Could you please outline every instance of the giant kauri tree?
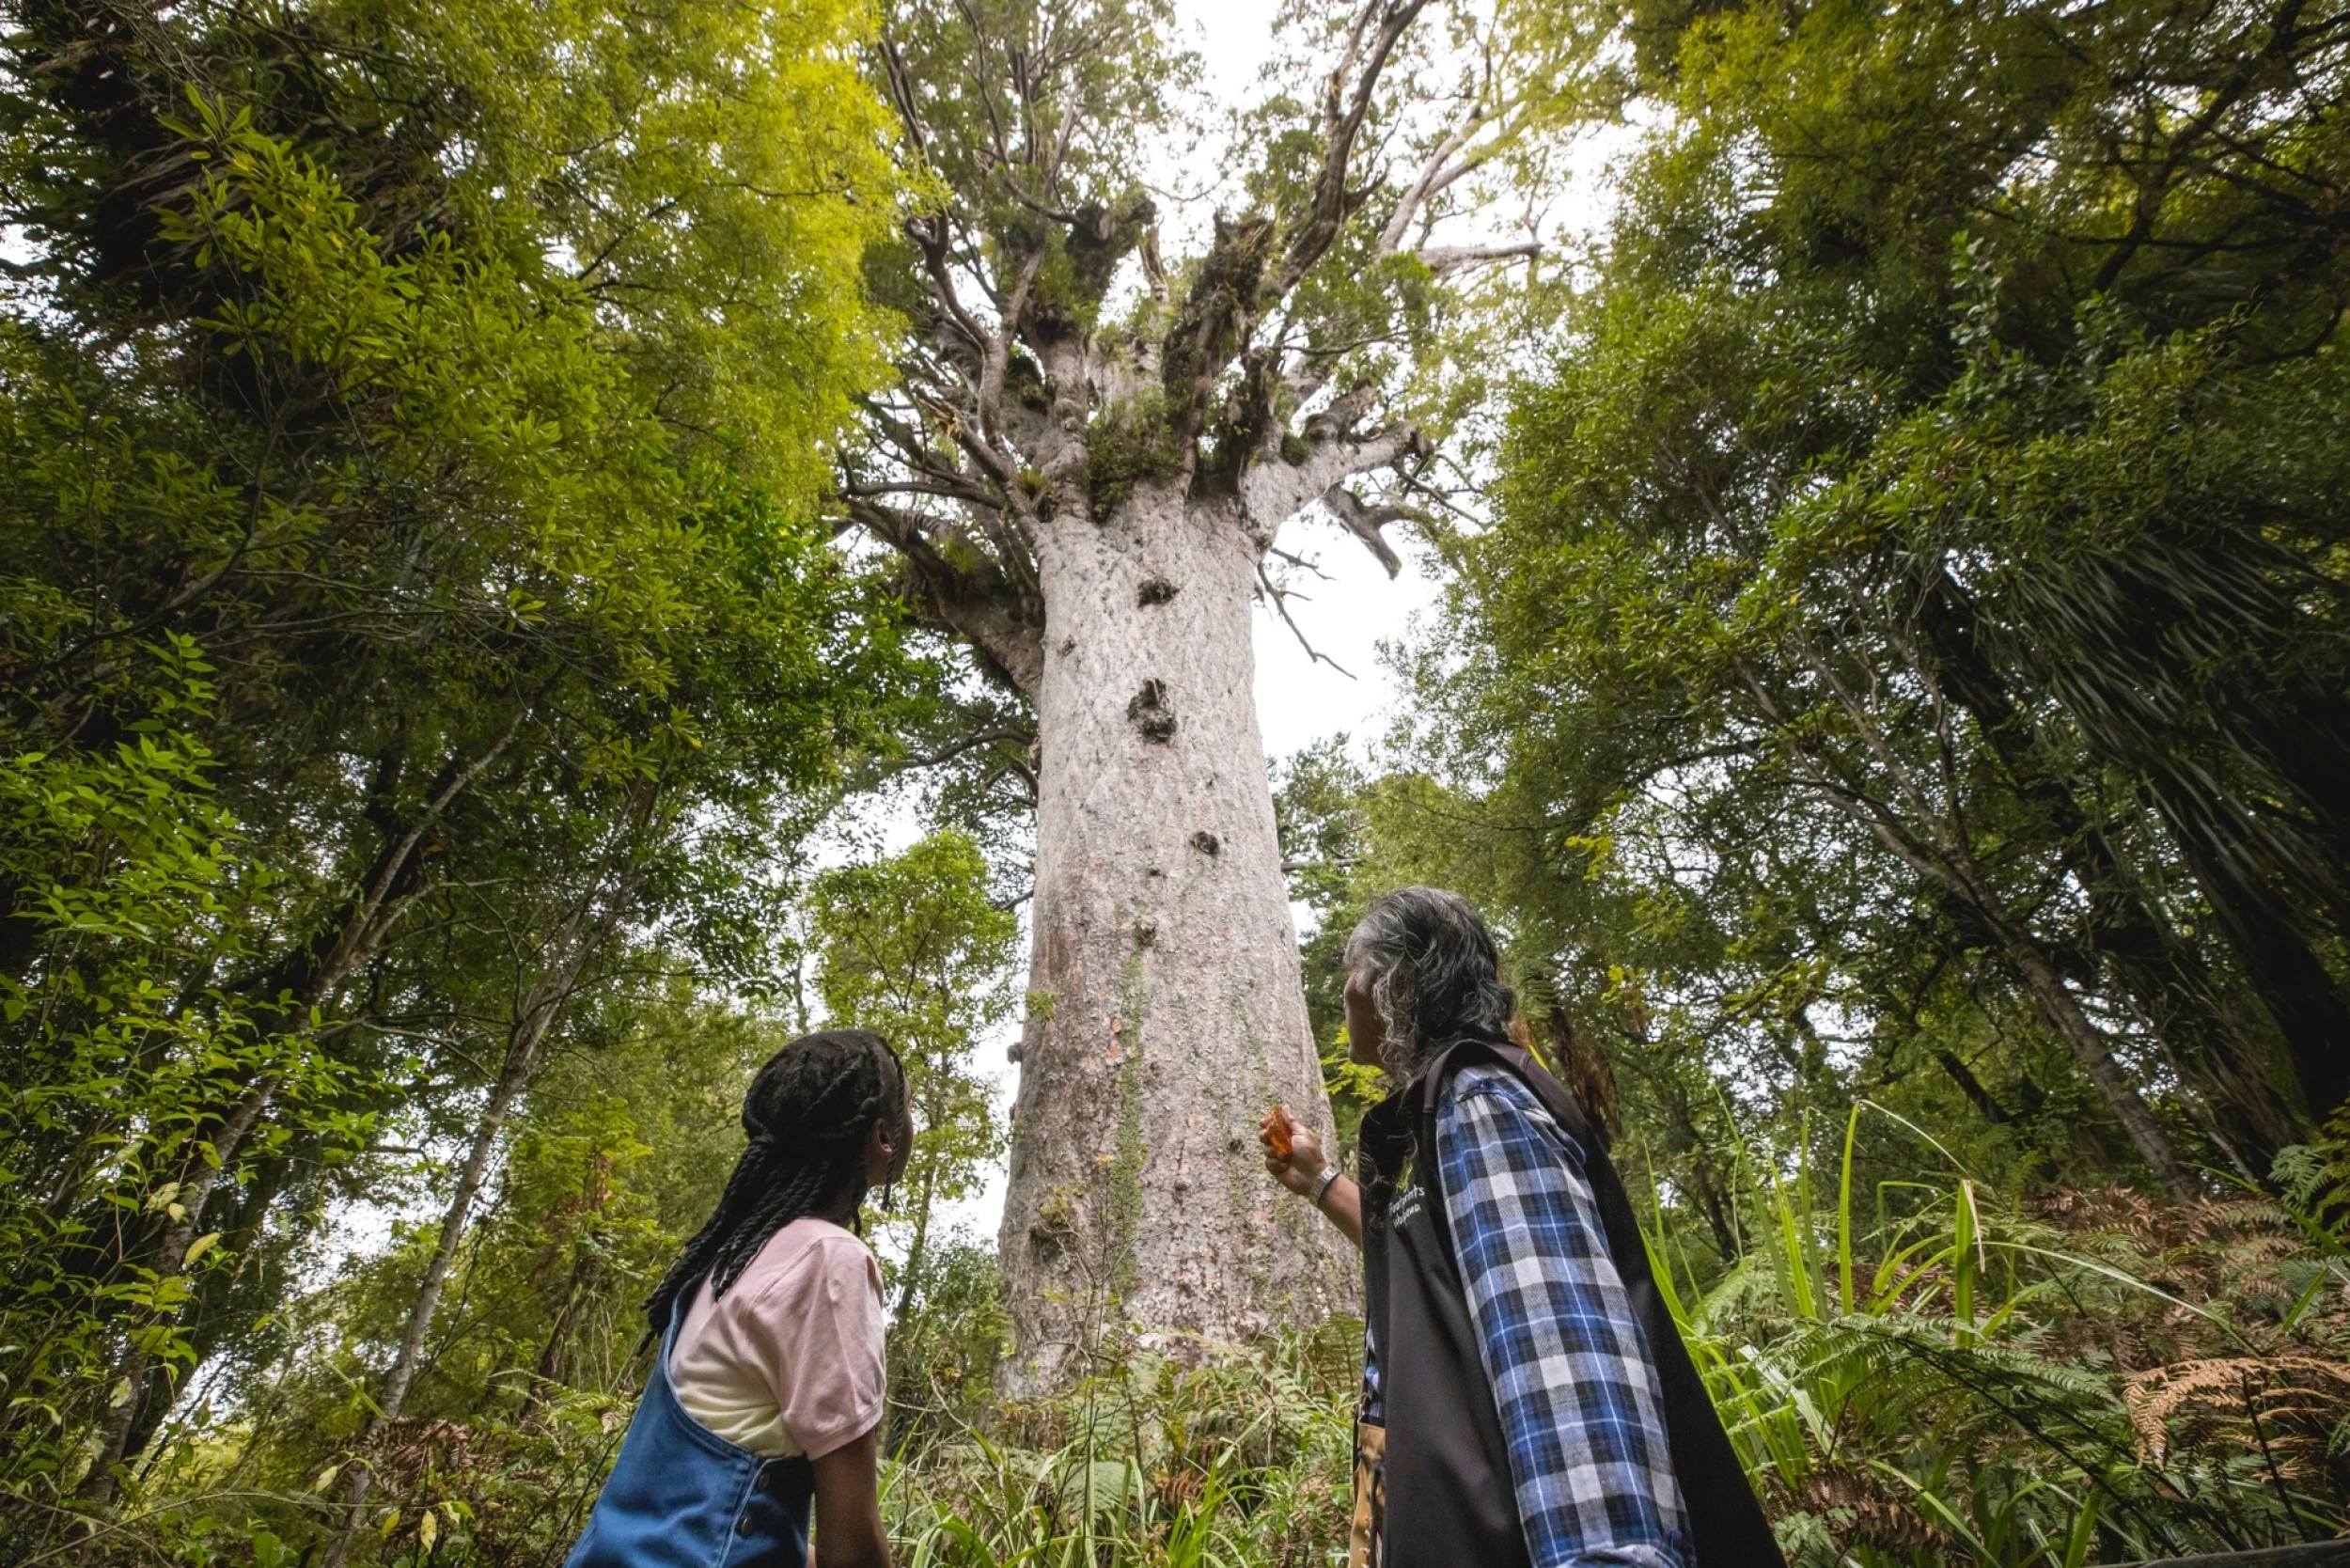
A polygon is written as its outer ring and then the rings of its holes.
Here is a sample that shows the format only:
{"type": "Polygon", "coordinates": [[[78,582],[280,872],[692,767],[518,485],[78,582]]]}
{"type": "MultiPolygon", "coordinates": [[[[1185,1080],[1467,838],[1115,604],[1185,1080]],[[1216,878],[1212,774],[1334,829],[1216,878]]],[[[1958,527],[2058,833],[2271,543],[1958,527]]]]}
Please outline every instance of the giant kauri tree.
{"type": "Polygon", "coordinates": [[[872,444],[845,478],[848,519],[901,557],[911,600],[1033,714],[1037,797],[1032,972],[1001,1254],[1020,1350],[1010,1382],[1038,1388],[1069,1373],[1105,1325],[1226,1340],[1344,1301],[1348,1270],[1308,1214],[1270,1200],[1250,1134],[1261,1108],[1277,1101],[1327,1125],[1319,1063],[1309,1038],[1252,692],[1251,606],[1285,524],[1319,504],[1396,569],[1382,532],[1427,482],[1436,431],[1417,398],[1463,285],[1534,243],[1434,244],[1479,181],[1559,110],[1578,76],[1557,46],[1501,48],[1496,20],[1399,0],[1289,17],[1288,36],[1320,56],[1242,126],[1239,185],[1198,255],[1167,256],[1145,174],[1151,144],[1177,132],[1172,104],[1190,63],[1168,46],[1170,12],[1146,0],[995,0],[978,5],[904,5],[885,21],[880,67],[927,189],[875,277],[908,321],[899,393],[871,409],[872,444]]]}

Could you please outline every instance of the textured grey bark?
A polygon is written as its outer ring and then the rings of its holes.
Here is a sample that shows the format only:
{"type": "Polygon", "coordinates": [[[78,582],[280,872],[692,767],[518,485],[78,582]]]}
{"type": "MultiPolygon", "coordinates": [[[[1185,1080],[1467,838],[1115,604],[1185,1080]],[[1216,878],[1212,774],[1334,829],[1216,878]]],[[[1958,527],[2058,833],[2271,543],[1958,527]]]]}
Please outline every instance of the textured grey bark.
{"type": "Polygon", "coordinates": [[[1354,1301],[1352,1271],[1333,1231],[1263,1177],[1254,1134],[1261,1111],[1278,1101],[1330,1138],[1330,1117],[1308,1024],[1254,703],[1251,602],[1259,549],[1231,509],[1188,508],[1178,485],[1144,486],[1101,525],[1081,518],[1042,531],[1036,549],[1046,610],[1046,652],[1034,699],[1042,740],[1031,986],[1041,1000],[1025,1031],[1001,1256],[1020,1352],[1006,1379],[1014,1393],[1058,1386],[1127,1323],[1165,1339],[1238,1340],[1282,1322],[1312,1322],[1354,1301]]]}

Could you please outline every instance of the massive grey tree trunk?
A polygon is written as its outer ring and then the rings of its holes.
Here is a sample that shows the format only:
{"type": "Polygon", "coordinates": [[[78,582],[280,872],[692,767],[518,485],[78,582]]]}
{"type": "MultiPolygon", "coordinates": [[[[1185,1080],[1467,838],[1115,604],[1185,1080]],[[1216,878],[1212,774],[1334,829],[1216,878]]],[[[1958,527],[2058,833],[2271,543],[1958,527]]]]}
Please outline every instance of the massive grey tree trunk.
{"type": "Polygon", "coordinates": [[[1014,1392],[1057,1386],[1127,1322],[1170,1339],[1238,1340],[1281,1322],[1312,1322],[1354,1299],[1350,1266],[1332,1230],[1264,1178],[1254,1131],[1265,1107],[1281,1102],[1329,1140],[1330,1118],[1306,1011],[1252,691],[1251,601],[1260,548],[1229,505],[1188,506],[1180,482],[1144,484],[1099,524],[1075,516],[1042,529],[1035,549],[1044,604],[1044,655],[1033,696],[1041,743],[1031,1015],[1025,1031],[1001,1255],[1021,1353],[1009,1376],[1014,1392]]]}

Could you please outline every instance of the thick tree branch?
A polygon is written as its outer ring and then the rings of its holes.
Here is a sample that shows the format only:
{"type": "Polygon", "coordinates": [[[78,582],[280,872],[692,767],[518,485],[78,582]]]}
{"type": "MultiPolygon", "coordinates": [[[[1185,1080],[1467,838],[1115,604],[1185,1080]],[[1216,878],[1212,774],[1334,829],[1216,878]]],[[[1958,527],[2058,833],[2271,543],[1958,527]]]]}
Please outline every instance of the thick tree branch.
{"type": "Polygon", "coordinates": [[[1047,254],[1041,246],[1027,259],[1004,311],[1005,325],[988,338],[978,394],[977,410],[982,435],[992,447],[1001,442],[1004,383],[1011,352],[1011,324],[1020,321],[1026,311],[1027,304],[1047,254]]]}
{"type": "Polygon", "coordinates": [[[1449,162],[1471,139],[1487,119],[1481,105],[1473,108],[1461,125],[1443,138],[1423,164],[1420,173],[1401,200],[1379,239],[1378,249],[1381,255],[1392,255],[1401,251],[1412,225],[1431,199],[1490,159],[1498,144],[1492,144],[1454,162],[1449,162]]]}
{"type": "Polygon", "coordinates": [[[1401,574],[1402,560],[1379,531],[1386,523],[1406,520],[1412,515],[1404,509],[1391,505],[1369,508],[1341,484],[1331,486],[1320,499],[1336,519],[1360,541],[1380,562],[1391,579],[1401,574]]]}
{"type": "Polygon", "coordinates": [[[950,563],[932,543],[921,519],[867,496],[845,497],[853,520],[904,558],[908,594],[931,619],[966,638],[979,655],[983,669],[1027,698],[1034,698],[1043,668],[1043,632],[1041,614],[995,560],[966,570],[950,563]]]}
{"type": "Polygon", "coordinates": [[[1415,426],[1402,425],[1359,442],[1337,439],[1313,442],[1307,457],[1294,463],[1279,460],[1252,466],[1241,478],[1241,495],[1250,518],[1263,529],[1268,541],[1282,523],[1349,478],[1388,467],[1420,447],[1422,438],[1415,426]]]}
{"type": "Polygon", "coordinates": [[[1032,732],[1010,726],[995,725],[984,727],[928,753],[898,758],[892,760],[892,767],[902,770],[913,770],[941,765],[981,746],[1009,741],[1025,747],[1036,745],[1036,737],[1032,732]]]}
{"type": "Polygon", "coordinates": [[[1281,262],[1265,283],[1260,300],[1265,306],[1287,296],[1334,243],[1355,202],[1347,181],[1355,144],[1395,46],[1425,8],[1426,0],[1371,0],[1357,18],[1347,54],[1326,82],[1324,108],[1324,161],[1306,218],[1293,229],[1281,262]],[[1351,97],[1347,96],[1345,78],[1359,54],[1361,63],[1351,97]]]}
{"type": "Polygon", "coordinates": [[[1487,262],[1540,257],[1544,248],[1539,241],[1530,240],[1515,243],[1434,247],[1416,252],[1418,259],[1438,276],[1443,277],[1487,262]]]}

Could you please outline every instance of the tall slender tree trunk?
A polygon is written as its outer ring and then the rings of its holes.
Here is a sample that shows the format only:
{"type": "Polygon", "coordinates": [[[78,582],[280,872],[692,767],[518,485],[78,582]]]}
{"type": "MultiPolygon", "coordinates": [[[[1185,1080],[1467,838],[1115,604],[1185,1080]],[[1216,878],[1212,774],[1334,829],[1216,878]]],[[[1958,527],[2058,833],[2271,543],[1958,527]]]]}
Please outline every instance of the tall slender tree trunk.
{"type": "Polygon", "coordinates": [[[920,1284],[921,1271],[926,1259],[927,1236],[933,1202],[933,1180],[927,1168],[920,1181],[916,1196],[914,1227],[905,1260],[895,1316],[901,1324],[906,1318],[920,1284]]]}
{"type": "MultiPolygon", "coordinates": [[[[181,1215],[165,1226],[154,1255],[158,1281],[170,1281],[184,1272],[199,1223],[224,1171],[231,1170],[238,1151],[266,1109],[279,1081],[276,1074],[263,1075],[246,1090],[208,1141],[212,1155],[209,1163],[200,1161],[179,1195],[181,1215]]],[[[148,1337],[133,1333],[117,1368],[109,1407],[101,1424],[97,1456],[79,1491],[84,1499],[102,1504],[113,1501],[140,1405],[142,1391],[154,1367],[148,1337]]]]}
{"type": "MultiPolygon", "coordinates": [[[[509,1051],[505,1070],[493,1091],[467,1152],[437,1234],[435,1246],[412,1304],[400,1349],[376,1396],[376,1413],[369,1418],[359,1440],[363,1449],[400,1417],[408,1391],[424,1358],[424,1351],[447,1277],[465,1231],[498,1136],[529,1074],[528,1059],[509,1051]]],[[[372,1487],[373,1467],[364,1460],[352,1465],[343,1487],[344,1526],[328,1547],[323,1560],[327,1568],[338,1568],[345,1560],[372,1487]]]]}
{"type": "Polygon", "coordinates": [[[1919,863],[1968,907],[1984,931],[1990,933],[2040,1007],[2044,1017],[2100,1093],[2138,1153],[2174,1203],[2190,1203],[2201,1195],[2136,1083],[2114,1056],[2114,1041],[2090,1017],[2056,963],[2024,923],[2007,911],[1961,827],[1952,821],[1930,825],[1929,841],[1939,840],[1930,858],[1919,863]]]}
{"type": "Polygon", "coordinates": [[[2174,1202],[2192,1203],[2201,1194],[2179,1161],[2173,1146],[2135,1085],[2114,1058],[2108,1037],[2091,1020],[2051,960],[2012,923],[1994,912],[1981,911],[1993,925],[2010,958],[2054,1028],[2103,1096],[2136,1150],[2174,1202]]]}
{"type": "Polygon", "coordinates": [[[1265,1107],[1281,1102],[1330,1144],[1334,1129],[1308,1023],[1253,700],[1251,596],[1261,545],[1230,505],[1187,502],[1180,482],[1146,482],[1100,524],[1071,516],[1043,529],[1036,551],[1045,611],[1042,667],[1034,688],[1042,750],[1031,987],[1040,995],[1024,1033],[1010,1184],[999,1246],[1018,1345],[1004,1377],[1008,1391],[1023,1393],[1062,1385],[1134,1324],[1165,1342],[1238,1340],[1286,1322],[1314,1320],[1352,1299],[1352,1272],[1331,1229],[1263,1176],[1254,1129],[1265,1107]]]}
{"type": "Polygon", "coordinates": [[[599,1231],[592,1230],[575,1245],[573,1264],[567,1280],[563,1302],[535,1366],[534,1377],[521,1406],[521,1422],[525,1424],[551,1401],[554,1388],[564,1380],[570,1361],[570,1348],[579,1325],[603,1281],[602,1258],[608,1240],[599,1231]]]}
{"type": "MultiPolygon", "coordinates": [[[[358,1441],[362,1449],[400,1418],[406,1396],[421,1365],[437,1309],[503,1128],[540,1064],[541,1046],[594,944],[578,938],[576,917],[563,963],[532,988],[509,1034],[507,1051],[462,1163],[410,1311],[399,1351],[375,1397],[375,1407],[358,1441]]],[[[348,1554],[374,1480],[372,1465],[363,1460],[351,1466],[343,1489],[344,1525],[324,1554],[324,1568],[340,1568],[348,1554]]]]}
{"type": "Polygon", "coordinates": [[[1968,713],[2019,792],[2047,818],[2059,854],[2090,900],[2090,933],[2181,1077],[2207,1105],[2206,1134],[2249,1181],[2263,1180],[2278,1150],[2307,1137],[2305,1120],[2270,1077],[2271,1049],[2248,1028],[2193,946],[2181,937],[2165,915],[2140,893],[2125,864],[2075,797],[2073,781],[2046,750],[2036,725],[2013,698],[2007,678],[1992,662],[1971,597],[1937,563],[1923,582],[1919,622],[1935,671],[1952,701],[1968,713]]]}
{"type": "MultiPolygon", "coordinates": [[[[265,1037],[286,1036],[299,1030],[351,973],[368,961],[396,918],[415,873],[417,846],[455,798],[513,743],[529,710],[518,710],[496,740],[481,754],[465,760],[449,760],[417,820],[397,836],[386,830],[384,843],[358,887],[306,944],[289,951],[246,990],[268,1000],[256,1026],[265,1037]]],[[[180,1200],[183,1215],[164,1229],[150,1265],[163,1281],[181,1274],[206,1208],[224,1177],[234,1171],[237,1152],[269,1107],[283,1076],[273,1071],[257,1077],[224,1114],[222,1124],[204,1143],[204,1155],[192,1160],[180,1200]]],[[[103,1504],[112,1500],[140,1408],[142,1388],[154,1372],[147,1340],[134,1335],[119,1363],[114,1387],[129,1386],[130,1397],[111,1406],[100,1424],[97,1457],[80,1490],[83,1498],[103,1504]]]]}
{"type": "Polygon", "coordinates": [[[1945,887],[1998,946],[2040,1009],[2043,1017],[2099,1092],[2137,1152],[2173,1202],[2190,1203],[2201,1194],[2181,1161],[2173,1144],[2136,1084],[2114,1056],[2114,1041],[2090,1017],[2054,961],[2026,926],[2004,908],[1970,848],[1954,834],[1945,837],[1937,855],[1913,847],[1897,847],[1899,836],[1876,823],[1881,840],[1945,887]]]}
{"type": "MultiPolygon", "coordinates": [[[[2166,1132],[2113,1054],[2113,1042],[2088,1015],[2056,964],[2025,923],[2009,913],[1995,881],[1976,854],[1953,783],[1937,802],[1889,743],[1872,709],[1838,678],[1826,658],[1810,650],[1807,662],[1834,694],[1862,743],[1863,755],[1842,778],[1833,776],[1813,748],[1799,744],[1768,687],[1751,669],[1741,671],[1747,686],[1778,733],[1781,752],[1824,800],[1869,832],[1891,854],[1930,882],[1941,886],[1996,944],[2039,1006],[2045,1021],[2101,1094],[2132,1144],[2173,1201],[2186,1203],[2200,1196],[2166,1132]],[[1856,780],[1872,768],[1884,780],[1885,798],[1872,797],[1856,780]]],[[[1931,688],[1935,672],[1914,666],[1931,688]]],[[[1948,732],[1940,737],[1948,756],[1948,732]]]]}

